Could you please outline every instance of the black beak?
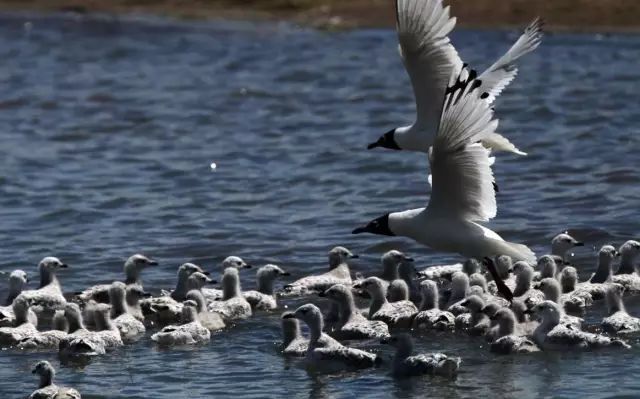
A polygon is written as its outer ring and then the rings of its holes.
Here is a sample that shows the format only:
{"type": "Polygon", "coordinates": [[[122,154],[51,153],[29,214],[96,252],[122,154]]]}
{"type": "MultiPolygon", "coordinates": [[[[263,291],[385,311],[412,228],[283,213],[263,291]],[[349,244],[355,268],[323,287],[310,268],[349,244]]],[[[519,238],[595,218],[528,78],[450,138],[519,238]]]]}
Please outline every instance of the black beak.
{"type": "Polygon", "coordinates": [[[252,268],[252,265],[250,264],[245,264],[245,268],[252,268]]]}
{"type": "Polygon", "coordinates": [[[577,242],[573,245],[576,246],[583,246],[585,245],[584,242],[577,242]]]}
{"type": "Polygon", "coordinates": [[[60,268],[68,268],[69,266],[67,264],[63,263],[60,265],[60,268]]]}
{"type": "Polygon", "coordinates": [[[158,262],[154,260],[150,260],[148,263],[149,266],[158,266],[158,262]]]}
{"type": "Polygon", "coordinates": [[[352,234],[359,234],[368,232],[367,226],[363,226],[361,227],[355,228],[352,232],[352,234]]]}
{"type": "Polygon", "coordinates": [[[355,259],[359,258],[359,255],[355,254],[351,254],[350,257],[351,259],[355,259]]]}
{"type": "Polygon", "coordinates": [[[282,275],[285,276],[289,276],[292,275],[288,272],[283,272],[282,275]]]}
{"type": "Polygon", "coordinates": [[[210,272],[206,271],[201,272],[205,275],[208,275],[206,276],[210,275],[210,272]]]}
{"type": "Polygon", "coordinates": [[[413,262],[414,260],[414,258],[408,256],[404,256],[404,260],[408,262],[413,262]]]}
{"type": "Polygon", "coordinates": [[[283,316],[282,315],[282,319],[291,319],[295,318],[295,317],[294,313],[288,313],[283,316]]]}
{"type": "Polygon", "coordinates": [[[145,292],[147,291],[141,293],[141,297],[146,298],[150,297],[153,295],[149,292],[145,292]]]}
{"type": "Polygon", "coordinates": [[[216,280],[210,279],[209,280],[205,282],[208,284],[217,284],[218,282],[216,280]]]}
{"type": "Polygon", "coordinates": [[[36,372],[36,369],[33,369],[32,372],[32,374],[36,374],[37,370],[36,372]]]}
{"type": "Polygon", "coordinates": [[[368,144],[367,149],[370,150],[380,146],[380,142],[378,139],[378,141],[368,144]]]}

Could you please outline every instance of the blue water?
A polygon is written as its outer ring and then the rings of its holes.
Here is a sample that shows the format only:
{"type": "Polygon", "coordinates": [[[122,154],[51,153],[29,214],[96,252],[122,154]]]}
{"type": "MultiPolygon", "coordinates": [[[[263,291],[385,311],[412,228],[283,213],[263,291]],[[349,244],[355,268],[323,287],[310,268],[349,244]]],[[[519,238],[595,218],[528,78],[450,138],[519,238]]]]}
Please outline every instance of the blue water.
{"type": "MultiPolygon", "coordinates": [[[[397,55],[395,32],[381,29],[326,33],[280,24],[177,22],[166,20],[1,15],[0,21],[0,271],[23,268],[35,278],[37,261],[54,254],[72,266],[59,275],[65,291],[77,291],[89,285],[121,278],[123,260],[139,251],[160,260],[161,265],[142,276],[147,290],[173,287],[178,264],[193,260],[219,276],[221,259],[233,253],[254,264],[277,263],[297,277],[326,269],[326,252],[340,243],[361,254],[352,271],[368,274],[379,270],[379,254],[393,246],[417,258],[419,267],[460,260],[456,255],[437,253],[403,239],[350,235],[352,228],[384,212],[423,206],[427,200],[425,156],[365,150],[366,144],[391,128],[413,119],[413,101],[408,80],[397,55]]],[[[523,61],[520,75],[496,103],[501,132],[530,155],[524,158],[501,154],[494,169],[500,188],[498,217],[489,225],[507,239],[528,244],[542,255],[553,235],[567,228],[589,245],[575,254],[582,279],[595,269],[594,247],[640,237],[638,149],[640,145],[638,98],[640,39],[634,35],[586,35],[548,34],[540,49],[523,61]]],[[[286,362],[278,353],[279,313],[258,315],[214,336],[210,345],[192,350],[157,351],[147,338],[80,368],[61,365],[55,353],[26,354],[4,350],[0,356],[0,398],[23,397],[37,387],[30,368],[37,359],[51,360],[58,370],[58,383],[76,387],[88,398],[312,397],[317,398],[389,397],[546,397],[638,395],[640,366],[637,342],[633,350],[495,357],[481,339],[452,334],[418,337],[418,350],[441,350],[464,359],[457,381],[422,378],[394,382],[386,368],[342,375],[309,375],[298,361],[286,362]]],[[[458,30],[452,38],[466,62],[485,68],[515,40],[519,32],[458,30]]],[[[589,310],[588,320],[598,323],[605,311],[600,303],[589,310]]],[[[254,288],[253,272],[242,272],[244,288],[254,288]]],[[[627,310],[640,314],[640,300],[630,300],[627,310]]],[[[387,357],[389,349],[372,346],[387,357]]]]}

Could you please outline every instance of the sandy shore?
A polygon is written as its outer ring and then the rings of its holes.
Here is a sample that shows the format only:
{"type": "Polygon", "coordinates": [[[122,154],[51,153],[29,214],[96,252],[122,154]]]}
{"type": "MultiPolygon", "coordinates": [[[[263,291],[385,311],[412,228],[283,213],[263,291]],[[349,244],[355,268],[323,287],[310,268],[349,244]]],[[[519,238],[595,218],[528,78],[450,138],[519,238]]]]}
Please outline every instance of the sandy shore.
{"type": "MultiPolygon", "coordinates": [[[[321,28],[338,29],[357,27],[393,27],[393,0],[199,0],[75,0],[0,0],[0,10],[11,11],[33,11],[46,12],[67,11],[83,13],[97,12],[115,14],[149,14],[182,18],[213,19],[217,18],[287,20],[321,28]]],[[[451,5],[459,25],[479,28],[522,26],[536,16],[541,16],[545,19],[548,30],[591,31],[640,31],[640,0],[444,0],[451,5]]]]}

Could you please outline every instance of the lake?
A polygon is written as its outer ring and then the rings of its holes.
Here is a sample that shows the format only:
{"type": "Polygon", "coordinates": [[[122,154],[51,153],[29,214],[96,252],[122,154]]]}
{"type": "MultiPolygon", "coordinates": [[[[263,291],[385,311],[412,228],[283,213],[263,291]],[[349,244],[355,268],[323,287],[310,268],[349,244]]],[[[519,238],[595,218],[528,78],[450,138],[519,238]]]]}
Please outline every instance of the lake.
{"type": "MultiPolygon", "coordinates": [[[[277,263],[297,277],[327,269],[326,253],[335,245],[344,245],[362,256],[351,264],[353,273],[372,274],[380,270],[380,254],[394,247],[416,258],[418,268],[462,260],[457,255],[434,252],[405,239],[349,234],[355,227],[382,213],[424,206],[428,197],[426,156],[415,154],[365,150],[367,144],[389,129],[412,121],[414,108],[409,82],[398,56],[395,32],[389,29],[319,32],[282,23],[182,22],[162,19],[7,14],[0,16],[0,222],[0,271],[24,268],[37,283],[37,262],[46,255],[58,256],[71,267],[58,275],[65,291],[74,292],[94,284],[122,278],[122,263],[137,251],[157,259],[161,266],[143,273],[145,288],[154,292],[174,287],[177,267],[185,261],[197,262],[220,279],[220,261],[233,253],[254,264],[277,263]]],[[[494,170],[499,185],[497,218],[488,225],[510,241],[526,243],[540,255],[550,250],[550,238],[566,229],[588,245],[576,251],[574,261],[584,281],[595,269],[598,247],[640,237],[639,188],[640,113],[638,106],[640,37],[635,35],[547,34],[540,48],[521,62],[520,74],[495,104],[501,132],[530,156],[499,155],[494,170]]],[[[638,343],[629,351],[610,350],[588,353],[540,353],[528,356],[494,356],[483,340],[460,334],[428,334],[416,339],[420,351],[441,351],[464,358],[456,381],[427,378],[393,381],[387,367],[355,373],[316,375],[307,373],[300,361],[285,361],[278,352],[280,312],[260,314],[213,336],[209,345],[188,350],[159,350],[146,338],[79,368],[59,364],[57,354],[4,351],[0,357],[0,397],[23,397],[38,386],[30,368],[40,358],[53,361],[60,384],[75,387],[87,398],[309,397],[314,398],[389,397],[637,397],[640,368],[638,343]]],[[[481,69],[491,64],[519,36],[519,31],[482,31],[458,29],[451,38],[465,61],[481,69]]],[[[605,311],[602,301],[587,311],[588,322],[599,323],[605,311]]],[[[244,288],[254,288],[255,269],[241,272],[244,288]]],[[[628,311],[640,315],[640,298],[627,298],[628,311]]],[[[389,347],[367,346],[389,358],[389,347]]],[[[282,303],[291,309],[304,301],[291,300],[282,303]]]]}

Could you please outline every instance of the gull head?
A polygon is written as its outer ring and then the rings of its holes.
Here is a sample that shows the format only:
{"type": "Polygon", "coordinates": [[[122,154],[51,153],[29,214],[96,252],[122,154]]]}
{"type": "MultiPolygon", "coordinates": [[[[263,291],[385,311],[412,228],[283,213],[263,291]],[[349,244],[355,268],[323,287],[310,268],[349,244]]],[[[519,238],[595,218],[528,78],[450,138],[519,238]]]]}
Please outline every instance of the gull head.
{"type": "Polygon", "coordinates": [[[64,311],[65,317],[81,317],[81,312],[80,308],[76,303],[68,302],[67,302],[64,307],[64,311]]]}
{"type": "Polygon", "coordinates": [[[564,257],[569,250],[577,246],[584,246],[584,243],[578,241],[566,232],[564,232],[555,236],[552,240],[552,253],[559,256],[564,257]]]}
{"type": "Polygon", "coordinates": [[[420,290],[422,298],[421,305],[421,310],[428,310],[433,308],[437,308],[439,296],[438,292],[438,288],[436,282],[429,280],[425,280],[420,283],[420,290]]]}
{"type": "Polygon", "coordinates": [[[492,302],[487,304],[481,309],[481,312],[488,316],[491,320],[495,320],[494,318],[498,312],[502,309],[500,305],[496,302],[492,302]]]}
{"type": "Polygon", "coordinates": [[[615,258],[620,256],[620,253],[611,245],[605,245],[600,249],[599,254],[599,258],[601,262],[611,262],[616,259],[615,258]]]}
{"type": "Polygon", "coordinates": [[[188,299],[183,302],[183,306],[181,312],[181,316],[180,316],[182,323],[189,323],[197,320],[198,310],[198,304],[194,300],[188,299]]]}
{"type": "Polygon", "coordinates": [[[457,271],[452,275],[451,286],[451,295],[455,298],[459,298],[464,297],[469,289],[470,285],[469,278],[464,272],[457,271]]]}
{"type": "Polygon", "coordinates": [[[541,319],[543,323],[558,324],[563,313],[559,305],[549,300],[546,300],[535,306],[529,311],[526,313],[532,313],[536,315],[541,319]]]}
{"type": "Polygon", "coordinates": [[[194,273],[199,272],[209,276],[209,272],[204,271],[201,267],[195,264],[191,263],[184,263],[179,267],[178,272],[179,276],[180,276],[186,279],[189,276],[194,273]]]}
{"type": "Polygon", "coordinates": [[[513,311],[508,308],[501,308],[492,316],[489,318],[493,321],[496,321],[501,334],[499,335],[512,335],[515,331],[515,327],[517,322],[516,317],[513,311]]]}
{"type": "Polygon", "coordinates": [[[500,278],[504,279],[508,278],[510,272],[513,271],[513,262],[511,257],[507,255],[500,255],[495,258],[495,262],[496,270],[500,278]]]}
{"type": "Polygon", "coordinates": [[[58,258],[54,257],[45,257],[39,262],[38,266],[39,270],[55,271],[61,268],[66,268],[69,266],[68,265],[60,261],[58,258]]]}
{"type": "Polygon", "coordinates": [[[274,279],[280,276],[290,276],[290,273],[285,271],[277,265],[273,264],[268,264],[263,266],[258,269],[257,274],[258,278],[274,279]]]}
{"type": "Polygon", "coordinates": [[[523,274],[521,273],[532,274],[532,276],[534,272],[533,269],[527,262],[523,261],[519,261],[514,264],[512,269],[513,273],[517,276],[523,274]]]}
{"type": "Polygon", "coordinates": [[[483,293],[488,291],[488,284],[486,279],[485,276],[480,273],[475,273],[469,276],[469,283],[470,287],[476,286],[481,288],[483,293]]]}
{"type": "Polygon", "coordinates": [[[189,289],[195,289],[199,290],[203,288],[207,284],[213,284],[217,282],[213,280],[206,275],[200,272],[195,272],[190,275],[187,281],[187,286],[188,284],[189,289]]]}
{"type": "Polygon", "coordinates": [[[26,321],[29,309],[31,305],[31,301],[26,297],[22,294],[15,298],[11,306],[16,318],[17,325],[22,323],[22,322],[26,321]],[[17,321],[20,320],[20,322],[17,321]]]}
{"type": "Polygon", "coordinates": [[[17,268],[16,270],[12,271],[9,277],[9,284],[10,288],[18,289],[17,290],[22,292],[22,288],[29,282],[26,272],[17,268]]]}
{"type": "Polygon", "coordinates": [[[550,300],[554,302],[559,302],[562,290],[561,285],[559,281],[552,277],[545,277],[537,284],[536,288],[544,293],[546,300],[550,300]]]}
{"type": "Polygon", "coordinates": [[[472,312],[477,313],[481,312],[485,305],[484,301],[480,296],[476,295],[472,295],[460,303],[461,306],[463,306],[468,309],[472,312]]]}
{"type": "Polygon", "coordinates": [[[229,256],[223,260],[222,265],[223,269],[227,268],[228,267],[234,267],[238,269],[249,268],[253,267],[252,266],[244,261],[242,258],[235,256],[229,256]]]}
{"type": "Polygon", "coordinates": [[[331,249],[328,254],[329,264],[330,268],[332,269],[342,264],[347,263],[347,259],[354,259],[359,257],[358,255],[353,253],[346,248],[341,246],[338,246],[331,249]]]}
{"type": "Polygon", "coordinates": [[[294,313],[287,313],[282,316],[283,319],[294,318],[300,320],[304,322],[309,326],[316,325],[320,325],[322,322],[322,314],[320,310],[316,305],[310,304],[304,304],[296,309],[294,313]]]}
{"type": "Polygon", "coordinates": [[[394,137],[397,129],[395,128],[391,130],[380,136],[378,140],[369,144],[366,149],[373,149],[379,147],[396,150],[401,150],[401,149],[396,142],[394,137]]]}
{"type": "Polygon", "coordinates": [[[125,271],[128,267],[143,268],[150,266],[157,266],[158,262],[145,256],[141,254],[135,254],[129,257],[125,263],[125,271]]]}
{"type": "Polygon", "coordinates": [[[383,265],[393,265],[397,266],[404,262],[413,262],[414,259],[401,252],[397,250],[391,250],[385,253],[384,253],[381,259],[383,265]]]}
{"type": "Polygon", "coordinates": [[[52,365],[47,361],[39,361],[34,367],[32,370],[32,373],[44,377],[52,378],[55,373],[55,371],[52,365]]]}
{"type": "Polygon", "coordinates": [[[480,272],[481,268],[480,263],[477,259],[473,258],[469,258],[463,263],[462,268],[463,272],[470,276],[475,273],[476,273],[480,272]]]}
{"type": "Polygon", "coordinates": [[[629,240],[622,245],[619,250],[620,253],[623,258],[627,258],[633,262],[640,256],[640,242],[632,240],[629,240]]]}
{"type": "Polygon", "coordinates": [[[296,338],[300,335],[300,328],[298,320],[294,317],[294,312],[290,311],[287,311],[282,314],[281,319],[281,325],[283,336],[283,342],[285,346],[287,345],[296,338]]]}
{"type": "Polygon", "coordinates": [[[380,343],[392,346],[404,353],[410,354],[413,350],[413,346],[414,346],[412,337],[407,333],[399,333],[389,337],[381,339],[380,343]]]}
{"type": "Polygon", "coordinates": [[[577,268],[570,266],[568,266],[561,271],[560,276],[560,281],[562,288],[563,292],[566,293],[570,292],[574,290],[578,281],[578,277],[577,268]]]}
{"type": "Polygon", "coordinates": [[[385,288],[383,284],[382,280],[377,277],[369,277],[354,285],[354,288],[359,288],[363,289],[368,292],[371,297],[375,299],[382,299],[386,296],[385,288]]]}
{"type": "Polygon", "coordinates": [[[396,236],[390,229],[389,224],[389,215],[388,213],[375,219],[374,219],[365,225],[357,228],[352,231],[352,234],[369,233],[373,234],[391,236],[396,236]]]}
{"type": "Polygon", "coordinates": [[[550,277],[554,277],[557,273],[557,265],[556,261],[552,255],[544,255],[538,259],[537,266],[540,271],[542,278],[550,277]]]}
{"type": "Polygon", "coordinates": [[[609,315],[613,315],[616,311],[624,311],[624,305],[622,301],[622,297],[625,289],[621,284],[610,283],[606,290],[605,297],[609,315]]]}
{"type": "Polygon", "coordinates": [[[347,287],[341,284],[337,284],[332,286],[328,289],[320,294],[321,297],[325,297],[338,303],[342,303],[348,301],[352,295],[350,288],[347,287]]]}

